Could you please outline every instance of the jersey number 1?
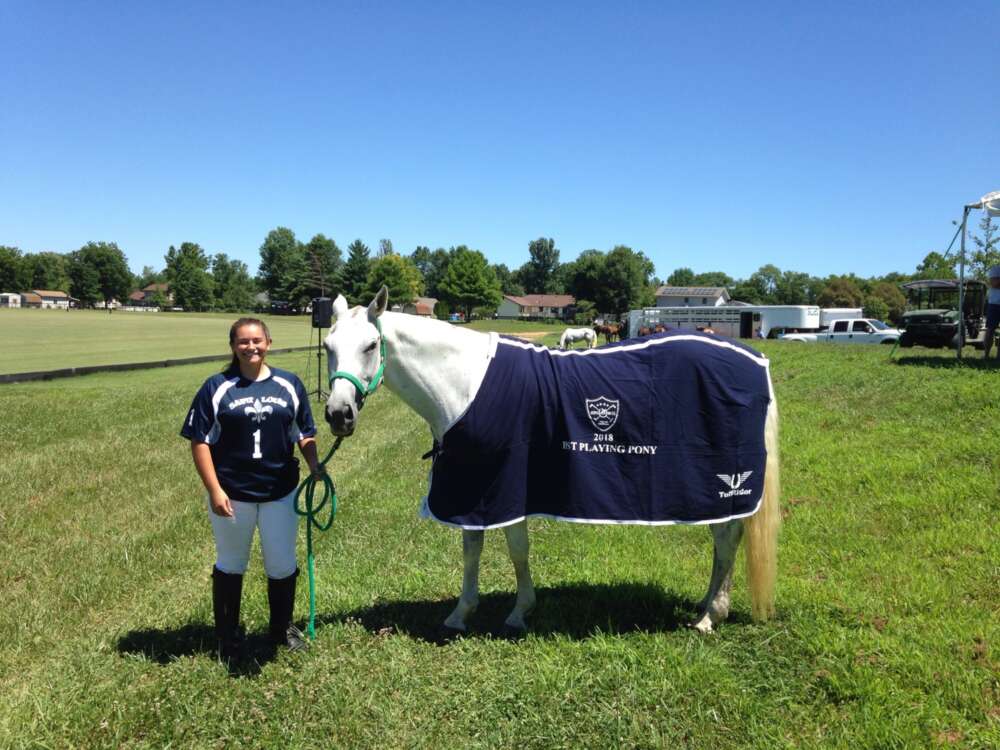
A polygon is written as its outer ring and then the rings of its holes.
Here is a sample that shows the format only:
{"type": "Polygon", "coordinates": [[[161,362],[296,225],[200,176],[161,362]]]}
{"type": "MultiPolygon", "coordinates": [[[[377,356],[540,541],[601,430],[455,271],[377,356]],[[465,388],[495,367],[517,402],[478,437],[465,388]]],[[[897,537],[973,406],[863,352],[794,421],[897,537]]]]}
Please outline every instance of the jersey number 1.
{"type": "Polygon", "coordinates": [[[251,458],[258,459],[262,458],[261,447],[261,430],[259,429],[253,433],[254,443],[254,451],[251,458]]]}

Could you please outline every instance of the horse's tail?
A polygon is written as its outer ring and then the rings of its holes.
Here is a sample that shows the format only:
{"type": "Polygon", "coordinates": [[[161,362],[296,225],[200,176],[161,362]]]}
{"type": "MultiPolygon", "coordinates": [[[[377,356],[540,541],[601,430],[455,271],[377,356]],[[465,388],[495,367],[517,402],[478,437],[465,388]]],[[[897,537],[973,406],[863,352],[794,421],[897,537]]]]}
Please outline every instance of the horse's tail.
{"type": "Polygon", "coordinates": [[[780,489],[778,411],[772,388],[770,404],[767,411],[765,426],[765,446],[767,453],[763,499],[757,512],[744,520],[744,530],[746,541],[746,562],[748,583],[750,592],[752,617],[759,621],[768,620],[774,613],[774,593],[777,570],[777,537],[781,519],[779,501],[780,489]]]}

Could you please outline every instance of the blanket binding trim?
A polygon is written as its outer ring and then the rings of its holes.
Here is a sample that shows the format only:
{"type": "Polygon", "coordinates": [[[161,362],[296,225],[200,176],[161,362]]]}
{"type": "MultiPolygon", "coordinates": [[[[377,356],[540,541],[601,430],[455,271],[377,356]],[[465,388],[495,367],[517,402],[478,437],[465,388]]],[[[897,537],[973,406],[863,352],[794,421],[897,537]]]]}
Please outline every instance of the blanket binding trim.
{"type": "Polygon", "coordinates": [[[663,521],[591,519],[580,518],[544,513],[530,513],[502,523],[486,525],[459,524],[444,520],[434,515],[429,506],[429,495],[424,495],[422,505],[420,509],[420,516],[450,527],[470,531],[484,531],[502,528],[516,524],[529,518],[545,518],[558,521],[594,525],[605,525],[668,526],[679,525],[690,526],[719,524],[752,516],[759,510],[763,501],[763,492],[753,508],[749,512],[712,519],[705,519],[694,521],[671,520],[663,521]]]}

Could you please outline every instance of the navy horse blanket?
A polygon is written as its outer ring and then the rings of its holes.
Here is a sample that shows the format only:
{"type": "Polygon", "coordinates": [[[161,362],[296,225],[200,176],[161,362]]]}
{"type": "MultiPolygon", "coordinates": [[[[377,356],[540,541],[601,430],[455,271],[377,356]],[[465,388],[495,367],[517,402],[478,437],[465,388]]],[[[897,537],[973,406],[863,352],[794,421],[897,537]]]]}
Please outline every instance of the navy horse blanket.
{"type": "Polygon", "coordinates": [[[531,515],[586,523],[637,524],[712,523],[754,514],[763,496],[766,451],[764,441],[765,418],[771,395],[767,359],[751,348],[717,335],[675,331],[585,350],[558,351],[494,335],[495,350],[479,390],[466,412],[447,430],[435,453],[423,515],[469,530],[503,527],[531,515]]]}

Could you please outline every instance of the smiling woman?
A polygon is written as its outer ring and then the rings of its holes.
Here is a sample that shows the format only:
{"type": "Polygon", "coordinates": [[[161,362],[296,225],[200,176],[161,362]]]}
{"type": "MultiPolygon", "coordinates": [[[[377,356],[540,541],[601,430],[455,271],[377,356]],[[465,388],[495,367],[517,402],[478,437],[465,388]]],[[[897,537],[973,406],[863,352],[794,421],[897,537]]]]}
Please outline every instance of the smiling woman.
{"type": "Polygon", "coordinates": [[[291,623],[298,570],[295,553],[297,521],[293,502],[299,476],[298,462],[293,455],[296,443],[316,477],[324,471],[316,456],[315,432],[308,396],[300,379],[293,373],[269,367],[265,361],[272,340],[266,324],[256,318],[241,318],[231,325],[229,336],[232,359],[226,370],[207,379],[195,397],[180,435],[190,440],[195,466],[206,490],[217,554],[213,572],[213,605],[220,660],[232,665],[242,660],[239,618],[243,576],[247,567],[254,530],[259,528],[262,553],[267,576],[270,613],[269,635],[274,645],[285,644],[294,651],[308,647],[302,632],[291,623]]]}

